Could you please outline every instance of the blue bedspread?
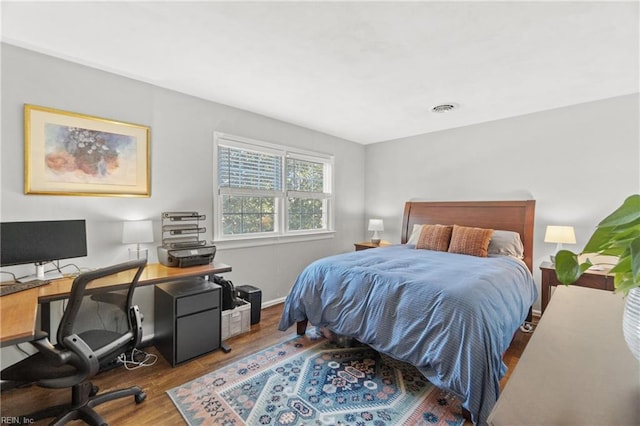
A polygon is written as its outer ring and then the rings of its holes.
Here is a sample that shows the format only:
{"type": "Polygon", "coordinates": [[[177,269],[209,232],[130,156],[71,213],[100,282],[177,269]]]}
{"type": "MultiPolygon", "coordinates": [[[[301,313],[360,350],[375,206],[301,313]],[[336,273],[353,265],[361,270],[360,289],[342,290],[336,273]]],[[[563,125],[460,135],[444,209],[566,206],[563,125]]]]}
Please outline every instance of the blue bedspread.
{"type": "Polygon", "coordinates": [[[499,381],[508,370],[501,359],[515,332],[526,318],[529,308],[537,298],[537,292],[532,276],[524,263],[517,259],[504,256],[484,258],[426,250],[417,250],[409,245],[397,245],[327,257],[314,262],[300,274],[286,300],[279,328],[284,331],[297,322],[306,319],[313,325],[327,328],[338,334],[350,336],[380,352],[415,365],[434,384],[459,396],[465,408],[471,412],[473,423],[484,424],[499,394],[499,381]]]}

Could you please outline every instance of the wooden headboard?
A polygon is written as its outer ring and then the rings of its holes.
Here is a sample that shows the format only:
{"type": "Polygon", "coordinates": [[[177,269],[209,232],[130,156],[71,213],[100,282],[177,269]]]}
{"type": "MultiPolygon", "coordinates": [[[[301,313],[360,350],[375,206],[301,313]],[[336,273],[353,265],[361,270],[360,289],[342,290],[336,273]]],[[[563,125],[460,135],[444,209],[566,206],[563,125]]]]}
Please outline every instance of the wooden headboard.
{"type": "Polygon", "coordinates": [[[401,234],[401,242],[405,244],[411,233],[414,224],[443,224],[468,226],[513,231],[519,233],[524,246],[524,261],[532,272],[533,229],[534,224],[535,200],[525,200],[523,201],[474,201],[452,202],[436,202],[410,201],[405,204],[401,234]]]}

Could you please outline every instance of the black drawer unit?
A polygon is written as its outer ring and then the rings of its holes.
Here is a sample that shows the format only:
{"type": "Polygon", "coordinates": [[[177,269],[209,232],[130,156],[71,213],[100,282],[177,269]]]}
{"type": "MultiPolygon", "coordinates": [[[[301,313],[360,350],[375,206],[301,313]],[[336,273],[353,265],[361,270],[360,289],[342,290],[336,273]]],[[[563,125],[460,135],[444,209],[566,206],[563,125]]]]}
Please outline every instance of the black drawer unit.
{"type": "Polygon", "coordinates": [[[192,278],[159,285],[155,285],[154,313],[155,317],[154,328],[154,337],[155,345],[160,353],[174,366],[217,349],[221,347],[221,288],[216,284],[208,281],[203,278],[192,278]]]}

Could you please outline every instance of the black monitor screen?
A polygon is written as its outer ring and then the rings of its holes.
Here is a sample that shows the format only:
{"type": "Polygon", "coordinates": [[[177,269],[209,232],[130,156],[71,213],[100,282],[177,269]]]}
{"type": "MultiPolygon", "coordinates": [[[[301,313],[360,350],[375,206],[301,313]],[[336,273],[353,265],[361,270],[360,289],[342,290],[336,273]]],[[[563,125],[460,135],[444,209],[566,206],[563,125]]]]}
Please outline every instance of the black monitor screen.
{"type": "Polygon", "coordinates": [[[0,266],[4,266],[33,263],[37,263],[70,258],[87,256],[86,231],[85,220],[61,220],[59,221],[10,222],[0,223],[0,266]]]}

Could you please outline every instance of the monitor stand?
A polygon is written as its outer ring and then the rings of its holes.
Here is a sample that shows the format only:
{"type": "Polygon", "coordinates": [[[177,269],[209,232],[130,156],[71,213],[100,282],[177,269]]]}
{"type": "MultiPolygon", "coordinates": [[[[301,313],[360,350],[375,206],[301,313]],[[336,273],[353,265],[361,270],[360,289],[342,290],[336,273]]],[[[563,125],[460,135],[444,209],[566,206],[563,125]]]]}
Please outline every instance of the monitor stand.
{"type": "Polygon", "coordinates": [[[36,274],[23,277],[18,280],[20,282],[27,282],[32,281],[37,279],[42,280],[51,280],[63,278],[63,275],[58,271],[52,271],[45,273],[44,268],[44,264],[35,264],[36,270],[36,274]]]}

